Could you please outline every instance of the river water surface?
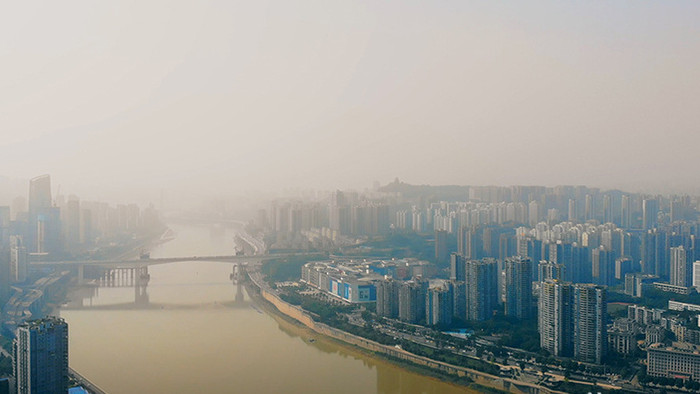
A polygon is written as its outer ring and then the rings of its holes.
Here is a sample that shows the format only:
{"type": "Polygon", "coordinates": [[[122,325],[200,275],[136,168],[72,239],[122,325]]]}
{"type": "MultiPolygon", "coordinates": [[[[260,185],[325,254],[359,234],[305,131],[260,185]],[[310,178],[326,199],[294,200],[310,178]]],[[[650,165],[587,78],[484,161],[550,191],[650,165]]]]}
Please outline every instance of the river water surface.
{"type": "MultiPolygon", "coordinates": [[[[427,393],[458,393],[466,389],[408,371],[397,366],[371,357],[335,343],[268,313],[253,303],[243,289],[237,289],[229,278],[232,264],[222,263],[190,262],[149,266],[150,279],[145,295],[137,296],[135,287],[102,287],[91,290],[83,288],[72,293],[70,303],[60,311],[69,325],[70,345],[70,366],[109,393],[427,393]]],[[[171,226],[178,235],[175,239],[152,250],[151,257],[172,257],[234,254],[233,229],[227,229],[223,234],[204,226],[171,226]]]]}

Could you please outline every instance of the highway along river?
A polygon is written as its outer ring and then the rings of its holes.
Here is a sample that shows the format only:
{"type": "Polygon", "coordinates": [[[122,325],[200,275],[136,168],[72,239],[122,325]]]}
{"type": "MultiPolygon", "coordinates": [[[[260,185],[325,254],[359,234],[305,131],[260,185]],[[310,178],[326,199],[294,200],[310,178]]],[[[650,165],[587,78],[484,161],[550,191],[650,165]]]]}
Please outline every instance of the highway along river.
{"type": "MultiPolygon", "coordinates": [[[[70,327],[70,366],[109,393],[431,393],[458,393],[466,389],[414,373],[325,339],[311,332],[265,312],[250,300],[245,292],[239,293],[229,278],[233,265],[224,263],[184,262],[149,267],[150,280],[147,287],[136,288],[124,282],[121,287],[80,288],[70,294],[71,302],[60,311],[70,327]]],[[[233,254],[235,230],[215,231],[205,226],[171,226],[178,235],[175,239],[152,250],[151,257],[171,257],[233,254]]]]}

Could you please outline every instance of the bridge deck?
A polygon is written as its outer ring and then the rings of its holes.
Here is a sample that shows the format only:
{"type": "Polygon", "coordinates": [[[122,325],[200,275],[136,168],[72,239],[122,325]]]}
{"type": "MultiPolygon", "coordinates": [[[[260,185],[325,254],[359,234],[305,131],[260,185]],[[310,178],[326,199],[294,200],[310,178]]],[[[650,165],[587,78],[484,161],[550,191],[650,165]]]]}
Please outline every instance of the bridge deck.
{"type": "Polygon", "coordinates": [[[226,262],[235,263],[266,260],[282,258],[321,256],[325,254],[319,253],[287,253],[284,254],[246,255],[197,256],[183,257],[161,258],[134,259],[126,260],[92,260],[70,261],[52,261],[32,262],[28,263],[32,266],[54,267],[67,266],[74,267],[84,265],[99,266],[103,267],[112,266],[139,266],[181,262],[226,262]]]}

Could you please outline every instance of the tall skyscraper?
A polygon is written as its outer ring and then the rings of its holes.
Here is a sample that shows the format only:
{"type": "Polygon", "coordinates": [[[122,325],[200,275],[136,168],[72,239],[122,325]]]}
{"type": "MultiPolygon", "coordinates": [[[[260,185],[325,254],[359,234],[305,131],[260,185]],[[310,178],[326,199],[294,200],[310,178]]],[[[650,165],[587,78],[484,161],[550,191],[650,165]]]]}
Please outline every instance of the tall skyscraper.
{"type": "Polygon", "coordinates": [[[2,247],[0,244],[0,303],[3,305],[9,298],[11,294],[11,273],[10,252],[8,248],[2,247]]]}
{"type": "Polygon", "coordinates": [[[378,282],[376,286],[376,312],[378,316],[391,318],[395,318],[399,316],[399,296],[400,282],[389,279],[378,282]]]}
{"type": "Polygon", "coordinates": [[[691,261],[688,251],[687,252],[683,246],[670,247],[670,284],[677,286],[687,287],[691,286],[692,280],[691,266],[690,265],[691,261]]]}
{"type": "Polygon", "coordinates": [[[541,211],[539,204],[537,201],[534,200],[529,203],[528,210],[529,225],[534,226],[540,221],[541,211]]]}
{"type": "Polygon", "coordinates": [[[623,195],[621,199],[621,219],[620,223],[622,228],[627,229],[631,228],[632,222],[631,217],[631,208],[630,197],[627,195],[623,195]]]}
{"type": "Polygon", "coordinates": [[[573,199],[569,199],[568,202],[568,220],[571,222],[576,222],[577,220],[576,201],[573,199]]]}
{"type": "Polygon", "coordinates": [[[20,236],[10,236],[10,275],[11,281],[15,283],[24,282],[27,277],[27,251],[20,236]]]}
{"type": "MultiPolygon", "coordinates": [[[[329,227],[334,230],[338,231],[342,234],[346,234],[350,233],[350,219],[351,213],[344,193],[338,190],[333,193],[330,199],[329,210],[329,227]]],[[[278,221],[279,221],[279,215],[275,215],[278,221]]],[[[277,211],[275,206],[273,212],[277,211]]]]}
{"type": "Polygon", "coordinates": [[[659,208],[659,204],[658,200],[654,199],[644,199],[642,203],[642,217],[643,225],[642,223],[644,229],[650,229],[655,228],[657,224],[659,208]]]}
{"type": "Polygon", "coordinates": [[[425,300],[428,287],[428,282],[424,281],[419,278],[413,280],[402,284],[399,290],[399,319],[411,323],[419,323],[425,316],[425,300]]]}
{"type": "Polygon", "coordinates": [[[39,252],[44,246],[46,235],[46,219],[49,215],[48,212],[52,204],[50,175],[43,175],[30,180],[29,189],[28,211],[29,215],[29,236],[28,245],[31,252],[39,252]]]}
{"type": "Polygon", "coordinates": [[[574,283],[590,283],[592,280],[591,253],[589,247],[579,245],[575,242],[572,246],[572,250],[570,267],[568,275],[574,283]]]}
{"type": "Polygon", "coordinates": [[[45,253],[54,254],[60,252],[62,248],[60,213],[60,208],[52,206],[50,175],[43,175],[30,180],[28,215],[28,239],[24,239],[30,253],[45,253]]]}
{"type": "Polygon", "coordinates": [[[541,347],[556,356],[573,356],[581,361],[592,362],[600,364],[607,351],[607,332],[606,328],[607,310],[606,287],[590,284],[575,284],[553,280],[548,280],[541,283],[538,320],[541,347]]]}
{"type": "Polygon", "coordinates": [[[634,271],[633,266],[633,262],[630,258],[626,257],[622,257],[615,260],[615,279],[619,281],[624,280],[626,274],[634,271]]]}
{"type": "Polygon", "coordinates": [[[596,218],[596,214],[595,201],[593,196],[589,194],[588,193],[585,197],[585,209],[584,216],[586,221],[595,219],[596,218]]]}
{"type": "Polygon", "coordinates": [[[612,223],[614,219],[613,210],[613,204],[612,197],[607,194],[603,196],[603,212],[604,216],[603,221],[605,223],[612,223]]]}
{"type": "Polygon", "coordinates": [[[11,215],[11,211],[9,206],[0,206],[0,243],[5,244],[9,242],[10,233],[11,215]]]}
{"type": "Polygon", "coordinates": [[[47,173],[47,175],[38,176],[30,180],[29,199],[28,204],[29,212],[34,213],[38,212],[43,208],[47,208],[52,206],[51,185],[50,177],[47,173]]]}
{"type": "Polygon", "coordinates": [[[696,291],[700,291],[700,261],[695,261],[693,264],[693,285],[696,289],[696,291]]]}
{"type": "Polygon", "coordinates": [[[461,254],[453,253],[450,256],[450,279],[454,281],[465,281],[465,264],[464,259],[461,254]]]}
{"type": "Polygon", "coordinates": [[[449,282],[442,285],[428,290],[425,301],[426,303],[426,321],[425,319],[427,325],[447,325],[451,324],[453,315],[453,289],[449,282]]]}
{"type": "Polygon", "coordinates": [[[592,275],[593,283],[601,285],[612,285],[614,281],[615,265],[615,256],[613,252],[602,246],[592,250],[591,255],[592,275]]]}
{"type": "Polygon", "coordinates": [[[69,199],[66,204],[63,223],[63,227],[65,236],[65,242],[68,250],[73,251],[80,243],[80,202],[76,199],[69,199]]]}
{"type": "Polygon", "coordinates": [[[496,260],[488,258],[481,260],[470,260],[466,262],[466,294],[467,320],[486,320],[492,317],[493,311],[496,307],[498,302],[498,268],[496,260]]]}
{"type": "Polygon", "coordinates": [[[512,257],[505,260],[505,314],[520,319],[527,319],[531,317],[532,311],[532,296],[531,263],[529,258],[525,257],[512,257]]]}
{"type": "Polygon", "coordinates": [[[462,281],[451,281],[451,285],[453,290],[453,316],[456,316],[463,320],[466,316],[466,283],[462,281]]]}
{"type": "Polygon", "coordinates": [[[447,236],[447,231],[443,230],[435,230],[435,258],[436,262],[441,263],[445,263],[448,259],[447,236]]]}
{"type": "Polygon", "coordinates": [[[17,394],[42,393],[68,393],[68,327],[63,319],[55,317],[48,317],[43,319],[28,321],[18,327],[14,344],[14,372],[17,390],[17,394]]]}
{"type": "Polygon", "coordinates": [[[462,226],[459,230],[458,235],[458,254],[462,255],[465,259],[475,259],[480,258],[480,254],[478,244],[480,240],[478,235],[476,229],[469,227],[462,226]]]}
{"type": "Polygon", "coordinates": [[[603,358],[606,354],[608,344],[606,323],[607,313],[606,287],[589,284],[576,284],[574,288],[573,316],[574,320],[574,357],[582,361],[601,364],[603,358]]]}
{"type": "Polygon", "coordinates": [[[540,284],[540,294],[538,302],[538,327],[540,335],[540,346],[555,356],[569,356],[573,355],[573,336],[574,326],[572,304],[573,300],[572,293],[572,284],[549,279],[540,284]]]}

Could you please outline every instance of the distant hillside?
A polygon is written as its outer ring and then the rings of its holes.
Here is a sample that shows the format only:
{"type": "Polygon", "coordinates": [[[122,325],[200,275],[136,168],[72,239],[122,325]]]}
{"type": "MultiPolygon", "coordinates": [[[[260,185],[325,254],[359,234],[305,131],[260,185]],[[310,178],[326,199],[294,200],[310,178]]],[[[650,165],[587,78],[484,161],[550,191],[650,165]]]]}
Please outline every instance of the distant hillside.
{"type": "Polygon", "coordinates": [[[445,185],[440,186],[424,185],[412,185],[396,180],[395,181],[378,189],[380,192],[393,193],[399,193],[406,198],[420,198],[420,197],[436,199],[443,201],[467,201],[469,194],[469,186],[445,185]]]}

